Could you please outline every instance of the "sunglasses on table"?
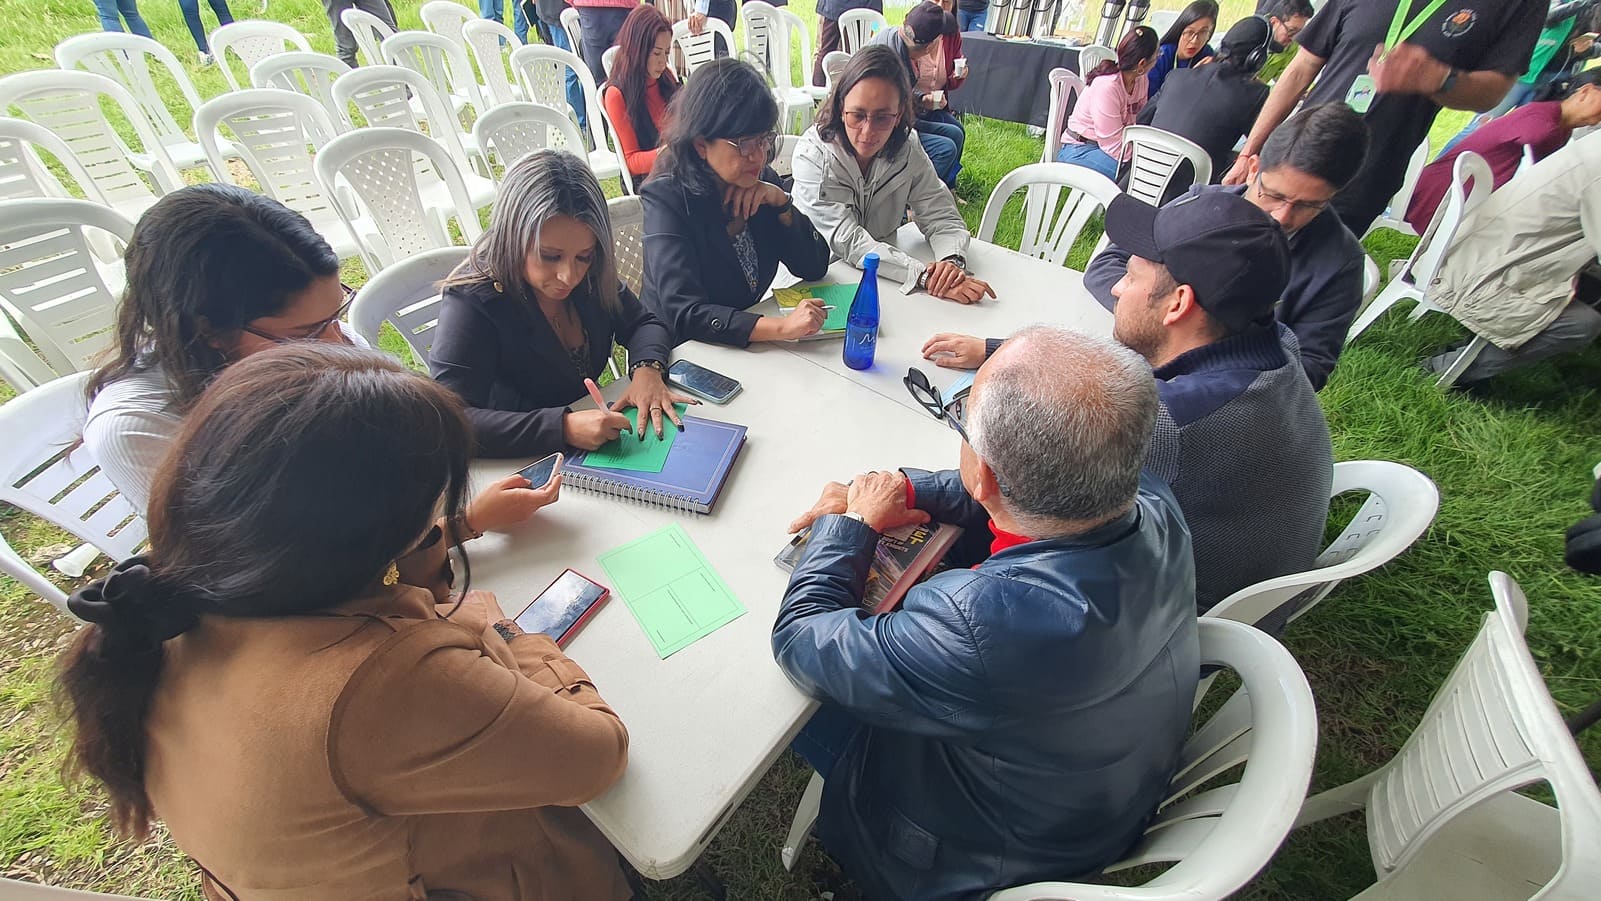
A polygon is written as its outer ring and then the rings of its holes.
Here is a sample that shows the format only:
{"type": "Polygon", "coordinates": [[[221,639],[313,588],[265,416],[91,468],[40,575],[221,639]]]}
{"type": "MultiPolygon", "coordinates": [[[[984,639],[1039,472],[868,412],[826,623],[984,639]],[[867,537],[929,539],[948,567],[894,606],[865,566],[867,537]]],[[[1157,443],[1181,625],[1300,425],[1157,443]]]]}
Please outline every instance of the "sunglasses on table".
{"type": "MultiPolygon", "coordinates": [[[[964,443],[973,446],[964,426],[966,396],[960,396],[949,401],[943,399],[938,389],[934,387],[925,373],[912,366],[903,379],[903,383],[916,402],[935,418],[942,421],[959,435],[964,443]]],[[[998,471],[991,463],[990,468],[1003,495],[1010,495],[998,471]]]]}
{"type": "Polygon", "coordinates": [[[344,285],[345,299],[333,316],[299,328],[299,333],[287,335],[274,334],[247,324],[242,330],[258,337],[280,344],[286,344],[298,341],[319,340],[326,331],[348,313],[356,294],[356,289],[344,285]]]}

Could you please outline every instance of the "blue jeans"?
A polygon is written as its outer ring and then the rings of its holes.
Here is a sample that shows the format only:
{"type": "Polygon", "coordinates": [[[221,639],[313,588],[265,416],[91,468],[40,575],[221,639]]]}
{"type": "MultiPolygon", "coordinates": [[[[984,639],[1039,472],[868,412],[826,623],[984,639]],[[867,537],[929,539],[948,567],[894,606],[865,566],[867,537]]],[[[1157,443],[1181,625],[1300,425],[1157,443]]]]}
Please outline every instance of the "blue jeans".
{"type": "Polygon", "coordinates": [[[134,34],[148,38],[153,38],[150,29],[142,17],[134,0],[94,0],[95,9],[103,30],[107,32],[124,32],[122,19],[127,21],[127,30],[134,34]]]}
{"type": "Polygon", "coordinates": [[[1484,124],[1532,101],[1535,95],[1544,85],[1543,80],[1532,84],[1526,84],[1520,81],[1515,83],[1499,105],[1486,113],[1473,117],[1466,126],[1445,145],[1440,152],[1440,157],[1451,151],[1454,146],[1471,134],[1484,124]]]}
{"type": "MultiPolygon", "coordinates": [[[[200,53],[209,53],[206,31],[200,15],[199,0],[179,0],[179,5],[185,22],[200,53]]],[[[226,0],[207,0],[217,18],[219,26],[229,24],[234,21],[226,0]]]]}
{"type": "Polygon", "coordinates": [[[1098,172],[1115,181],[1117,177],[1118,162],[1093,143],[1075,144],[1069,143],[1063,145],[1056,158],[1058,162],[1082,166],[1098,172]]]}
{"type": "Polygon", "coordinates": [[[988,5],[983,10],[973,13],[958,9],[957,14],[960,28],[962,32],[984,30],[987,22],[988,5]]]}
{"type": "MultiPolygon", "coordinates": [[[[517,36],[525,45],[528,41],[529,24],[520,2],[512,0],[511,4],[514,16],[512,29],[517,36]]],[[[479,9],[481,18],[504,23],[503,0],[479,0],[479,9]]]]}
{"type": "Polygon", "coordinates": [[[925,149],[934,163],[936,171],[947,185],[954,187],[961,164],[961,159],[965,143],[965,131],[958,120],[948,110],[936,110],[921,115],[914,126],[925,149]],[[949,142],[949,149],[939,148],[948,161],[943,166],[936,157],[936,152],[931,145],[938,146],[938,142],[949,142]]]}
{"type": "MultiPolygon", "coordinates": [[[[580,128],[587,138],[587,111],[579,78],[574,70],[568,69],[566,73],[565,87],[567,100],[571,108],[575,111],[580,128]]],[[[551,26],[550,35],[553,45],[561,49],[576,52],[570,43],[566,30],[559,26],[551,26]]]]}

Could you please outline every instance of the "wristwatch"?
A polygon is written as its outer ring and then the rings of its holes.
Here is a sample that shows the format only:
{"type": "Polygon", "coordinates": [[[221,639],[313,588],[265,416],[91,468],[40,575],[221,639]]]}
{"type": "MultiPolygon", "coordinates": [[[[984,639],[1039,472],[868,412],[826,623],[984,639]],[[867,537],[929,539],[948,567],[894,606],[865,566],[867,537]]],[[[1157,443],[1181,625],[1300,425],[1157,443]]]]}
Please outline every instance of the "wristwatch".
{"type": "Polygon", "coordinates": [[[1449,70],[1447,75],[1443,80],[1435,93],[1438,94],[1447,94],[1456,86],[1462,71],[1454,67],[1449,70]]]}
{"type": "Polygon", "coordinates": [[[865,518],[859,513],[852,511],[847,511],[841,515],[845,517],[856,521],[865,525],[865,518]]]}
{"type": "Polygon", "coordinates": [[[944,258],[944,260],[952,263],[966,273],[967,271],[967,263],[964,255],[960,253],[953,253],[944,258]]]}
{"type": "Polygon", "coordinates": [[[916,290],[926,290],[928,281],[930,276],[930,271],[927,267],[918,275],[915,286],[916,290]]]}

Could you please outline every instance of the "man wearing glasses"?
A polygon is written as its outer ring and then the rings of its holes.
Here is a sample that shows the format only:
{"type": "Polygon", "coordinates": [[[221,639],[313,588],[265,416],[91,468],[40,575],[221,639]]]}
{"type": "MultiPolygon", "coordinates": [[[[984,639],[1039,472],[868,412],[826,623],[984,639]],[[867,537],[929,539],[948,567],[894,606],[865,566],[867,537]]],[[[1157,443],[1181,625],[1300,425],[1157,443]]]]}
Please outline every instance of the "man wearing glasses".
{"type": "Polygon", "coordinates": [[[1297,46],[1294,42],[1315,12],[1310,0],[1269,0],[1258,7],[1257,14],[1266,18],[1272,30],[1269,48],[1271,54],[1257,76],[1262,82],[1270,84],[1280,76],[1296,53],[1297,46]]]}
{"type": "Polygon", "coordinates": [[[1142,469],[1158,415],[1158,391],[1145,360],[1113,340],[1037,325],[1016,334],[978,371],[967,402],[965,424],[948,417],[931,389],[913,394],[962,435],[958,468],[936,473],[910,469],[859,475],[848,486],[835,483],[791,527],[812,529],[779,611],[771,640],[778,664],[801,690],[824,703],[795,744],[826,779],[816,831],[823,845],[867,897],[889,899],[976,897],[1013,884],[1096,872],[1131,847],[1166,792],[1188,724],[1199,665],[1190,536],[1171,491],[1142,469]],[[871,616],[860,607],[881,531],[930,518],[967,530],[945,559],[950,568],[911,588],[899,609],[871,616]]]}

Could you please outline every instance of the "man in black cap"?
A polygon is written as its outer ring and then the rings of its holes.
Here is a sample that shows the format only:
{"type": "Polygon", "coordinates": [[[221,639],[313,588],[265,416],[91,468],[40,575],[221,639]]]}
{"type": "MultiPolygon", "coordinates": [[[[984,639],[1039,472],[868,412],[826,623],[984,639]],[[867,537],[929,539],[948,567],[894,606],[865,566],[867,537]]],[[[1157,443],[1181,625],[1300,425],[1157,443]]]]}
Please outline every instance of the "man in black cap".
{"type": "Polygon", "coordinates": [[[923,146],[944,183],[954,188],[965,143],[965,130],[948,108],[946,91],[955,89],[961,81],[954,69],[954,60],[945,58],[959,43],[960,28],[955,17],[939,4],[926,0],[908,11],[903,25],[880,30],[868,43],[889,46],[901,59],[913,88],[913,105],[918,117],[914,127],[923,146]],[[942,157],[952,160],[948,165],[941,162],[942,157]],[[956,36],[956,41],[946,41],[947,36],[956,36]]]}
{"type": "Polygon", "coordinates": [[[1126,274],[1114,286],[1114,336],[1152,364],[1162,402],[1146,468],[1171,484],[1192,532],[1196,566],[1197,604],[1202,613],[1237,590],[1267,579],[1311,568],[1319,552],[1332,483],[1332,449],[1326,421],[1300,362],[1294,333],[1274,320],[1273,311],[1288,282],[1290,263],[1285,231],[1266,213],[1235,193],[1193,194],[1158,210],[1122,194],[1107,208],[1106,235],[1129,255],[1126,274]]]}

